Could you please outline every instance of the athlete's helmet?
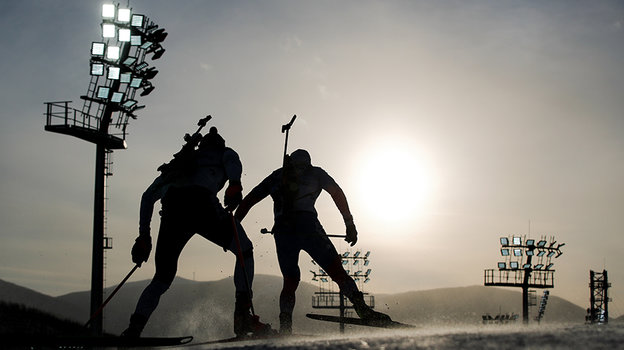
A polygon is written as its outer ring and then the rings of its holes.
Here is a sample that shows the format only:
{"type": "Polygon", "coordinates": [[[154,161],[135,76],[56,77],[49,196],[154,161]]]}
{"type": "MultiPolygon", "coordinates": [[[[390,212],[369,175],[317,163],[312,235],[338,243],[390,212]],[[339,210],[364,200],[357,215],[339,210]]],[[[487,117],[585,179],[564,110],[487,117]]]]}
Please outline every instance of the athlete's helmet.
{"type": "Polygon", "coordinates": [[[294,151],[290,154],[290,161],[293,167],[298,170],[304,170],[311,166],[311,158],[309,153],[305,150],[301,149],[296,149],[298,150],[294,151]]]}

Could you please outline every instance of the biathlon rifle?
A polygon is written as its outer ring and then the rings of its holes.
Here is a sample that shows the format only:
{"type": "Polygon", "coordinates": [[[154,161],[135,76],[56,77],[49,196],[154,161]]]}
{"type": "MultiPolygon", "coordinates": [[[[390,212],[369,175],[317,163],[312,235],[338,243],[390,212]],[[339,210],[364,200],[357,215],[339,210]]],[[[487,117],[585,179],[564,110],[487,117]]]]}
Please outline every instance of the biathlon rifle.
{"type": "Polygon", "coordinates": [[[185,167],[185,162],[189,159],[194,152],[202,138],[201,130],[204,128],[209,120],[213,118],[209,115],[200,119],[198,123],[197,122],[198,128],[192,135],[186,133],[183,138],[185,142],[180,151],[173,155],[173,159],[169,163],[165,163],[158,167],[158,171],[165,173],[174,170],[178,170],[185,167]]]}

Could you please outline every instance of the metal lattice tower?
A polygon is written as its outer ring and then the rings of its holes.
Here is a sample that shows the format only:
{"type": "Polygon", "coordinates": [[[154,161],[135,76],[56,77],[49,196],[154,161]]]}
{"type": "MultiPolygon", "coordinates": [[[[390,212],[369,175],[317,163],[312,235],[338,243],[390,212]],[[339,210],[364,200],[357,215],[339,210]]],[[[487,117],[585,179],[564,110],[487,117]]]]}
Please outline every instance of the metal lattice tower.
{"type": "Polygon", "coordinates": [[[590,281],[589,285],[590,289],[590,307],[587,318],[588,322],[593,324],[597,323],[600,324],[604,324],[608,323],[609,317],[608,308],[608,304],[610,300],[608,296],[608,288],[612,287],[608,280],[607,271],[597,272],[590,270],[590,281]]]}

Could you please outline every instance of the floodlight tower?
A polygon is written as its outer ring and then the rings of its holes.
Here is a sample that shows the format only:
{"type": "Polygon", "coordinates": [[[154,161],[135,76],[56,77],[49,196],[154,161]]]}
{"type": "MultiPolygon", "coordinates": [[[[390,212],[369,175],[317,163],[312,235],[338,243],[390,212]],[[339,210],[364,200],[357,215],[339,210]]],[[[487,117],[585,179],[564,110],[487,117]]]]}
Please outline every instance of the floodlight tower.
{"type": "Polygon", "coordinates": [[[484,286],[493,286],[522,287],[522,303],[523,321],[526,325],[529,320],[529,288],[554,288],[554,263],[551,261],[553,257],[557,258],[562,255],[560,248],[566,244],[564,243],[557,244],[553,236],[548,243],[544,235],[537,243],[534,239],[518,236],[500,238],[501,247],[500,251],[505,261],[498,262],[498,270],[488,269],[484,270],[484,286]],[[533,261],[534,256],[537,261],[533,261]]]}
{"type": "Polygon", "coordinates": [[[607,271],[597,272],[590,270],[590,306],[589,313],[587,317],[589,323],[607,324],[609,319],[608,306],[610,299],[608,296],[608,288],[612,287],[608,280],[607,271]]]}
{"type": "MultiPolygon", "coordinates": [[[[340,317],[345,317],[348,308],[352,310],[353,306],[347,299],[341,291],[336,292],[333,288],[334,285],[330,279],[326,271],[319,267],[317,271],[309,270],[313,275],[312,280],[319,282],[319,291],[315,292],[312,301],[312,308],[339,309],[340,317]]],[[[344,266],[347,273],[355,282],[364,295],[366,304],[372,308],[376,307],[374,296],[363,291],[363,285],[369,282],[372,269],[368,267],[370,263],[369,257],[371,252],[369,251],[362,255],[360,251],[356,251],[353,255],[348,251],[341,254],[342,265],[344,266]]],[[[344,332],[345,328],[345,324],[340,322],[340,331],[344,332]]],[[[316,265],[314,261],[311,262],[316,265]]]]}
{"type": "MultiPolygon", "coordinates": [[[[90,71],[91,78],[86,95],[80,96],[84,102],[81,110],[70,107],[71,101],[47,102],[45,130],[73,136],[95,144],[96,148],[92,259],[91,304],[91,315],[102,305],[103,293],[103,253],[105,248],[111,248],[104,236],[105,218],[105,201],[106,177],[112,175],[107,166],[107,162],[113,150],[127,148],[126,140],[129,118],[137,119],[135,112],[145,107],[138,105],[135,95],[141,89],[140,96],[145,96],[153,91],[154,87],[150,81],[159,72],[145,62],[147,54],[151,54],[151,60],[159,59],[165,51],[161,44],[169,33],[141,14],[133,13],[132,8],[123,8],[118,4],[107,3],[102,6],[102,39],[91,44],[90,71]]],[[[92,333],[102,335],[102,318],[101,314],[91,322],[92,333]]]]}

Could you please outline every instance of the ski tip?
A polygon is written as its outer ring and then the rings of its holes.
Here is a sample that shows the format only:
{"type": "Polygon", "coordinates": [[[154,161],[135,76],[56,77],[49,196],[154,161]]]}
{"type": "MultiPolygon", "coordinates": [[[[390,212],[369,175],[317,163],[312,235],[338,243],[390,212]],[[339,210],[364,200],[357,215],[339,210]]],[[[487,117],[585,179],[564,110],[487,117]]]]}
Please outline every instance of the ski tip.
{"type": "Polygon", "coordinates": [[[179,341],[181,345],[182,344],[185,344],[189,343],[193,340],[193,336],[187,336],[185,337],[181,337],[179,341]]]}

